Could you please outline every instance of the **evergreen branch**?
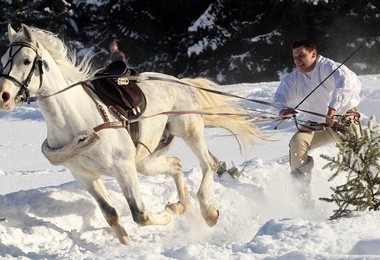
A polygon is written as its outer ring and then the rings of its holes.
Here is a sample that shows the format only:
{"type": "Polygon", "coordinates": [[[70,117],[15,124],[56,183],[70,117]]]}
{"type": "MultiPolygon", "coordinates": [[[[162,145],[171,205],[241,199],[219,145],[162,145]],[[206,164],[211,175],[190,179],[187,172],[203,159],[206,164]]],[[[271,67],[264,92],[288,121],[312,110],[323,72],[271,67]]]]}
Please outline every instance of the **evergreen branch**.
{"type": "Polygon", "coordinates": [[[351,211],[376,210],[380,210],[380,136],[378,124],[374,123],[374,117],[368,121],[368,128],[363,131],[363,136],[359,138],[353,135],[341,135],[342,141],[337,144],[338,152],[337,156],[333,157],[325,155],[320,156],[329,162],[322,169],[330,168],[334,172],[328,181],[332,180],[342,173],[347,175],[345,184],[334,187],[336,188],[329,187],[333,192],[330,198],[320,198],[320,200],[336,204],[339,209],[333,210],[333,214],[329,219],[334,219],[348,215],[351,211]]]}

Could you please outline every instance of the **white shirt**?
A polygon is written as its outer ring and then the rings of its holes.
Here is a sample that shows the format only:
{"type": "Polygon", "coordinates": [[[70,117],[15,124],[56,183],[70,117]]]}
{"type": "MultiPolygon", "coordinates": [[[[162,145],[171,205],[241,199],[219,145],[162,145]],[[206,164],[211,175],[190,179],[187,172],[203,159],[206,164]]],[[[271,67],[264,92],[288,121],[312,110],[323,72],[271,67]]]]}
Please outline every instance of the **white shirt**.
{"type": "MultiPolygon", "coordinates": [[[[274,104],[279,105],[279,110],[286,107],[295,107],[311,92],[323,81],[325,81],[297,108],[326,115],[329,107],[334,108],[337,114],[343,115],[350,109],[358,106],[360,99],[361,84],[356,74],[343,65],[328,78],[327,77],[341,64],[319,55],[315,67],[311,72],[305,73],[296,68],[282,79],[274,97],[274,104]]],[[[304,119],[321,123],[325,122],[325,118],[307,113],[303,113],[304,119]]]]}

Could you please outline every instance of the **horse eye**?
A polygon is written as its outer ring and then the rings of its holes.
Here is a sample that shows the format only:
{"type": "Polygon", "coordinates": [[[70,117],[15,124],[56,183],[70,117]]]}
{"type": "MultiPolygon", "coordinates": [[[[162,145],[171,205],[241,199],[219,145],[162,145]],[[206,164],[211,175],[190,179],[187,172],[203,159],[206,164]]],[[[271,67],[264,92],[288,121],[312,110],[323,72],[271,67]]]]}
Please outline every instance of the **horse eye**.
{"type": "Polygon", "coordinates": [[[31,62],[29,59],[24,59],[23,63],[24,65],[28,65],[32,63],[31,62]]]}
{"type": "Polygon", "coordinates": [[[42,63],[45,69],[48,70],[49,70],[49,66],[47,62],[44,60],[43,59],[42,63]]]}

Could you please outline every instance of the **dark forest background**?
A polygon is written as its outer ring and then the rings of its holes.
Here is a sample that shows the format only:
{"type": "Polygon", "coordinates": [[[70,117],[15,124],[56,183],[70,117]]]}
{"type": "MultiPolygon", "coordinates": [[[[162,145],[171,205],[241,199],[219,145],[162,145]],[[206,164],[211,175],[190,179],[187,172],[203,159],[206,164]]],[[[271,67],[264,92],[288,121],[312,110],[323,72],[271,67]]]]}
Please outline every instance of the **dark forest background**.
{"type": "Polygon", "coordinates": [[[98,53],[94,61],[96,67],[101,67],[108,55],[108,43],[115,38],[128,57],[128,64],[139,72],[148,71],[162,72],[180,77],[192,77],[203,76],[224,84],[247,82],[276,81],[293,67],[290,45],[296,39],[307,37],[315,41],[321,54],[341,63],[364,43],[369,41],[344,64],[359,74],[380,74],[380,0],[256,0],[167,0],[163,1],[147,0],[96,0],[89,1],[49,0],[43,1],[0,0],[0,50],[3,54],[8,47],[7,26],[9,22],[17,31],[22,23],[51,31],[59,35],[70,48],[77,50],[78,56],[89,50],[98,53]]]}

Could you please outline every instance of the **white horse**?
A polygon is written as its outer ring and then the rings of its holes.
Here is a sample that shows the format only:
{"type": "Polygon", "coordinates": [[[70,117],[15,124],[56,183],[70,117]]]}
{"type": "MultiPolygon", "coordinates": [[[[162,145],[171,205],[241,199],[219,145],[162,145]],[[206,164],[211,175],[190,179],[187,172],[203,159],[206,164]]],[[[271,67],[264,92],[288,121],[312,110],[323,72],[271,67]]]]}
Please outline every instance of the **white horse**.
{"type": "MultiPolygon", "coordinates": [[[[251,123],[242,116],[203,115],[194,113],[180,115],[168,113],[154,116],[163,112],[193,111],[222,112],[240,114],[243,110],[223,96],[201,90],[191,86],[214,89],[215,84],[205,79],[177,79],[171,76],[149,72],[142,73],[141,76],[158,78],[162,80],[142,80],[138,84],[145,94],[147,105],[144,116],[151,118],[139,120],[139,145],[135,145],[129,133],[123,127],[115,128],[109,127],[99,130],[93,128],[105,123],[98,107],[80,84],[68,89],[70,85],[90,79],[96,73],[91,70],[91,58],[86,57],[77,66],[74,53],[70,52],[61,40],[50,32],[24,25],[18,33],[9,25],[8,32],[10,47],[1,59],[2,67],[0,78],[0,109],[10,111],[30,96],[36,99],[47,125],[47,137],[42,146],[43,154],[54,164],[60,164],[69,169],[75,178],[95,199],[108,223],[123,244],[131,244],[129,236],[119,222],[119,217],[102,182],[101,175],[113,176],[120,186],[129,206],[134,221],[140,225],[164,225],[186,210],[192,208],[189,195],[184,180],[184,175],[180,159],[173,157],[164,157],[163,153],[167,151],[173,136],[181,137],[199,159],[203,177],[197,195],[202,216],[210,227],[215,225],[219,216],[219,212],[210,198],[213,175],[218,166],[218,160],[209,152],[204,139],[204,125],[225,128],[244,143],[251,142],[254,136],[262,136],[251,123]],[[148,212],[142,200],[139,185],[138,173],[149,176],[165,173],[174,179],[179,198],[179,202],[166,205],[163,211],[155,214],[148,212]]],[[[110,121],[117,121],[118,117],[104,105],[103,109],[110,121]]]]}

